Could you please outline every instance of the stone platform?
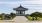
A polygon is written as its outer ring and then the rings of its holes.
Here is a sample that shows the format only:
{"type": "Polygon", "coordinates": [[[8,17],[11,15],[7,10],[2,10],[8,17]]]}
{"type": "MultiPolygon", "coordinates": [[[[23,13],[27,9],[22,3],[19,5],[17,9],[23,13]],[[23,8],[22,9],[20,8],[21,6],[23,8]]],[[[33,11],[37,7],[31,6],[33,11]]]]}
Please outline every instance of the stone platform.
{"type": "Polygon", "coordinates": [[[10,20],[0,20],[0,23],[42,23],[42,21],[30,21],[24,16],[16,16],[14,19],[10,20]]]}

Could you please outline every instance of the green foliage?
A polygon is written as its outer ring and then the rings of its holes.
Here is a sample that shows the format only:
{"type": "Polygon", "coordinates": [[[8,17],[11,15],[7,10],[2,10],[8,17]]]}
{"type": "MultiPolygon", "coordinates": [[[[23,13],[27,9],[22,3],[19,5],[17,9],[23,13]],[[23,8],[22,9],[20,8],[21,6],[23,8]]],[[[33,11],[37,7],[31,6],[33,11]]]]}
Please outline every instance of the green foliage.
{"type": "Polygon", "coordinates": [[[30,16],[26,17],[31,20],[33,18],[30,16]]]}
{"type": "Polygon", "coordinates": [[[29,16],[34,17],[36,18],[37,21],[37,17],[41,17],[42,16],[40,12],[35,12],[33,13],[29,16]]]}
{"type": "Polygon", "coordinates": [[[15,13],[10,13],[11,18],[13,18],[17,15],[15,13]]]}
{"type": "Polygon", "coordinates": [[[38,17],[37,16],[37,20],[42,20],[42,18],[38,17]]]}
{"type": "Polygon", "coordinates": [[[35,12],[29,15],[26,15],[26,19],[27,18],[32,20],[34,17],[34,20],[42,20],[42,13],[40,12],[35,12]]]}
{"type": "Polygon", "coordinates": [[[0,15],[0,20],[10,20],[12,19],[17,15],[14,13],[7,14],[3,13],[1,14],[0,15]]]}

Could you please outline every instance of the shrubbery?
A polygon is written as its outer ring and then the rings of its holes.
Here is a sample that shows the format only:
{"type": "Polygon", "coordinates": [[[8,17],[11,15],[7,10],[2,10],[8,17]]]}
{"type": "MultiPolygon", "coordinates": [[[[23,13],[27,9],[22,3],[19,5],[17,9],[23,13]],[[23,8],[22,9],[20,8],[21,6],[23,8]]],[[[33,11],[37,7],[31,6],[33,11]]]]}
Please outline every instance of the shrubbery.
{"type": "Polygon", "coordinates": [[[42,20],[42,13],[40,12],[35,12],[29,15],[28,13],[25,17],[28,19],[31,20],[42,20]]]}
{"type": "Polygon", "coordinates": [[[12,19],[17,15],[14,13],[7,14],[3,13],[1,14],[0,15],[0,20],[10,20],[12,19]]]}

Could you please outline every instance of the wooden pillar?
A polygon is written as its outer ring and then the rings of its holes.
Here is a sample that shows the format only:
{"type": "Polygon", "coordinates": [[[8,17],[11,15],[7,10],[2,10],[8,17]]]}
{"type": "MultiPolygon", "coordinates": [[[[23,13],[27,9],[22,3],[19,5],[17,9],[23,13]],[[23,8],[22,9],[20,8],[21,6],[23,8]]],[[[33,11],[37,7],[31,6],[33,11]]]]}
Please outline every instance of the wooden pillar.
{"type": "Polygon", "coordinates": [[[17,16],[17,12],[16,10],[16,14],[17,16]]]}
{"type": "Polygon", "coordinates": [[[16,16],[18,13],[18,11],[16,11],[16,16]]]}
{"type": "Polygon", "coordinates": [[[19,15],[20,13],[20,11],[16,11],[16,15],[19,15]]]}

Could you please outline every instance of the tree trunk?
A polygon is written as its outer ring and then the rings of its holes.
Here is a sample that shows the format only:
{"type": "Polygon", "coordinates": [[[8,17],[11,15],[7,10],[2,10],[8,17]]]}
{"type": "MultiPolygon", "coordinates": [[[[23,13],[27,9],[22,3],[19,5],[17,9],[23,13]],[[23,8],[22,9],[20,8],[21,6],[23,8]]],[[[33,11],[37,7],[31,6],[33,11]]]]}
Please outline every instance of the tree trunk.
{"type": "Polygon", "coordinates": [[[37,21],[37,16],[36,19],[37,21]]]}

